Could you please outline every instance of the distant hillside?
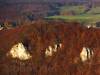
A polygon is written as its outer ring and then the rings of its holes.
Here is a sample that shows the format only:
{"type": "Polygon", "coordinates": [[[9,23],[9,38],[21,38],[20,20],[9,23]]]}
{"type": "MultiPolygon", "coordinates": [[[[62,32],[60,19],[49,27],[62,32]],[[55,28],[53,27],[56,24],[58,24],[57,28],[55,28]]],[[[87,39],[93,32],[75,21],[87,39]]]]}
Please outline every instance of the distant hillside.
{"type": "MultiPolygon", "coordinates": [[[[40,17],[38,18],[43,17],[50,15],[51,16],[55,15],[59,15],[59,11],[60,7],[67,5],[74,5],[81,4],[79,5],[83,4],[87,4],[91,1],[87,0],[0,0],[0,21],[3,21],[7,19],[8,21],[8,19],[11,20],[9,19],[15,20],[19,18],[19,19],[24,18],[24,20],[28,17],[29,19],[33,19],[33,17],[35,18],[40,17]]],[[[93,5],[100,5],[100,0],[92,0],[93,5]]]]}

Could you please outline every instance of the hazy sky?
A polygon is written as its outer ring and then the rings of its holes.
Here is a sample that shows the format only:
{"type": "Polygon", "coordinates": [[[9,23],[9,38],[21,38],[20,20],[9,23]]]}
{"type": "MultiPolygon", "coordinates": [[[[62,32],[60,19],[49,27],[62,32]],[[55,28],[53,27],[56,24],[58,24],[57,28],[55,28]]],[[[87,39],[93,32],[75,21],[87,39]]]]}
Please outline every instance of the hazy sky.
{"type": "Polygon", "coordinates": [[[38,1],[46,1],[50,2],[50,1],[54,2],[57,1],[55,2],[59,1],[57,2],[62,1],[63,3],[63,1],[67,2],[68,1],[81,1],[79,2],[84,1],[88,1],[86,0],[0,0],[0,4],[2,2],[6,3],[4,2],[10,2],[8,3],[13,2],[25,2],[38,1]]]}
{"type": "MultiPolygon", "coordinates": [[[[24,3],[31,2],[44,2],[42,1],[47,2],[71,2],[75,1],[73,2],[78,2],[91,1],[91,0],[0,0],[0,4],[13,3],[21,3],[26,2],[24,3]]],[[[93,1],[99,1],[100,3],[100,0],[92,0],[93,1]]]]}

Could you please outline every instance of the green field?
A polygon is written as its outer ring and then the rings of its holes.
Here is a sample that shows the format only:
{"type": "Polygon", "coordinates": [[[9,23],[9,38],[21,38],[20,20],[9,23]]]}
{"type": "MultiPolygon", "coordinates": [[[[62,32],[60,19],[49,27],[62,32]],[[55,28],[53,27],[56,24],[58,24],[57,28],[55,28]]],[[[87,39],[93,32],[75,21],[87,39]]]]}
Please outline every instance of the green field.
{"type": "Polygon", "coordinates": [[[70,12],[68,13],[73,12],[76,14],[80,14],[84,12],[85,8],[84,6],[65,6],[60,8],[60,12],[67,12],[65,13],[70,12]]]}
{"type": "MultiPolygon", "coordinates": [[[[60,11],[63,12],[72,12],[72,10],[75,14],[79,15],[77,14],[82,14],[86,8],[85,6],[81,5],[79,6],[65,6],[60,8],[60,11]]],[[[100,6],[95,6],[93,7],[92,8],[92,9],[86,13],[84,14],[98,14],[99,13],[100,15],[100,6]]]]}
{"type": "Polygon", "coordinates": [[[90,23],[88,24],[92,23],[90,24],[95,23],[100,21],[100,13],[99,15],[100,11],[100,7],[93,7],[90,11],[86,12],[88,13],[80,14],[84,12],[85,8],[84,6],[65,6],[67,7],[63,7],[62,6],[61,11],[68,12],[72,11],[75,12],[75,15],[67,15],[65,16],[61,15],[55,16],[51,16],[45,17],[49,19],[54,19],[58,20],[61,19],[59,20],[70,21],[75,21],[83,23],[90,23]]]}
{"type": "Polygon", "coordinates": [[[51,16],[46,18],[51,19],[59,19],[67,21],[74,21],[83,22],[87,22],[94,23],[100,21],[100,15],[77,15],[73,16],[51,16]]]}

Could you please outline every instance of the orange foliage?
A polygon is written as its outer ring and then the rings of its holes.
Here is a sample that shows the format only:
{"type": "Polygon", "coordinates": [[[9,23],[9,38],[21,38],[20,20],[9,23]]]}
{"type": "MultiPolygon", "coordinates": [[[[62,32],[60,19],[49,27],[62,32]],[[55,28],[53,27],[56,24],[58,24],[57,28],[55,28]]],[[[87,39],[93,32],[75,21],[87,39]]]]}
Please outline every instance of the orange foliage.
{"type": "Polygon", "coordinates": [[[31,25],[25,25],[18,27],[14,29],[8,30],[4,30],[0,31],[0,75],[100,75],[100,71],[99,73],[100,68],[99,64],[100,64],[99,58],[100,53],[99,48],[100,50],[100,29],[91,28],[87,28],[82,26],[78,23],[74,23],[56,22],[52,22],[54,21],[48,22],[42,21],[38,21],[31,25]],[[10,50],[12,46],[20,42],[27,44],[26,43],[28,44],[27,50],[32,56],[31,60],[23,61],[16,59],[14,59],[10,57],[7,57],[6,54],[10,50]],[[94,55],[92,59],[85,62],[82,62],[80,59],[80,53],[82,49],[84,46],[92,49],[94,53],[94,55]],[[45,57],[45,51],[48,46],[51,45],[55,44],[56,43],[62,43],[62,48],[59,48],[57,53],[50,57],[45,57]]]}

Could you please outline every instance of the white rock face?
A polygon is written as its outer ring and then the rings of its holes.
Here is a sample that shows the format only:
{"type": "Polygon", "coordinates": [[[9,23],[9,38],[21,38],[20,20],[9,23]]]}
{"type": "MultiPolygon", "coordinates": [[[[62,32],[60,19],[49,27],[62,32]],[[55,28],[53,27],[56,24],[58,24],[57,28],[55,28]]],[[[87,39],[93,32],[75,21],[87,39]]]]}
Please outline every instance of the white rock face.
{"type": "MultiPolygon", "coordinates": [[[[48,48],[46,48],[45,55],[46,57],[51,56],[54,54],[52,53],[56,53],[58,48],[57,44],[54,44],[52,48],[52,46],[48,46],[48,48]]],[[[62,46],[62,44],[59,44],[59,48],[63,47],[62,46]]]]}
{"type": "Polygon", "coordinates": [[[3,30],[3,27],[0,27],[0,30],[3,30]]]}
{"type": "Polygon", "coordinates": [[[53,52],[52,47],[50,45],[48,50],[46,47],[45,55],[48,56],[52,56],[53,52]]]}
{"type": "Polygon", "coordinates": [[[23,44],[21,43],[17,43],[19,44],[15,44],[11,49],[9,53],[10,56],[11,54],[12,58],[17,58],[21,60],[27,60],[31,58],[32,57],[26,50],[23,44]]]}
{"type": "Polygon", "coordinates": [[[81,54],[80,52],[80,57],[83,62],[84,62],[89,59],[91,59],[92,55],[93,55],[93,51],[88,48],[84,47],[83,48],[81,54]]]}

